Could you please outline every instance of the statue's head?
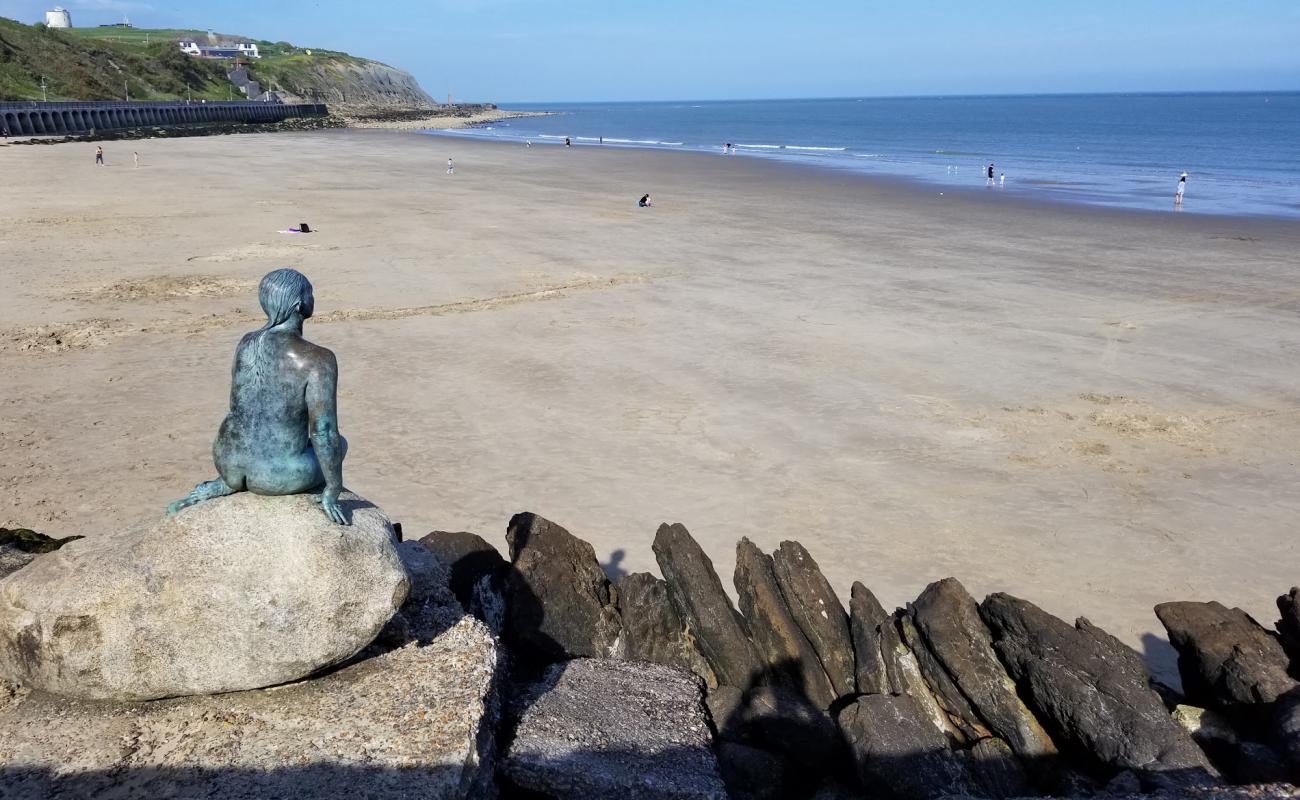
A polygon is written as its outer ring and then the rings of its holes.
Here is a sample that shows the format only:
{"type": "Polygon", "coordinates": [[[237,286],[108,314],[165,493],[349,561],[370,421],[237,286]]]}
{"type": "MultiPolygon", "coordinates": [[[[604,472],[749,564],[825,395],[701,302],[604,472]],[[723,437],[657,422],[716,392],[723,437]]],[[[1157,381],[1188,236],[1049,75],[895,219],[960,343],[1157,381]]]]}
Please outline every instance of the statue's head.
{"type": "Polygon", "coordinates": [[[282,324],[296,312],[306,319],[312,316],[314,309],[314,297],[312,287],[305,275],[293,269],[285,268],[268,273],[262,280],[259,289],[259,301],[268,318],[268,328],[282,324]]]}

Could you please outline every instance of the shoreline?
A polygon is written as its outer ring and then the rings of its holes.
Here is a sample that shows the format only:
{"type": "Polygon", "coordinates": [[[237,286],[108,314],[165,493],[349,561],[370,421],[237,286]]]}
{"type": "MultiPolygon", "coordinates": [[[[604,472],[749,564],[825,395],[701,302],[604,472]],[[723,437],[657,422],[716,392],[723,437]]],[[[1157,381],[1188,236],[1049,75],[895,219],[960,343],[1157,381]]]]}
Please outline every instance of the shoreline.
{"type": "Polygon", "coordinates": [[[336,115],[345,121],[344,127],[363,130],[374,129],[411,131],[432,130],[460,130],[508,119],[551,115],[554,112],[536,112],[508,111],[500,109],[489,109],[471,113],[465,116],[458,116],[435,113],[424,116],[412,115],[408,118],[387,120],[379,119],[368,119],[364,117],[344,112],[336,115]]]}

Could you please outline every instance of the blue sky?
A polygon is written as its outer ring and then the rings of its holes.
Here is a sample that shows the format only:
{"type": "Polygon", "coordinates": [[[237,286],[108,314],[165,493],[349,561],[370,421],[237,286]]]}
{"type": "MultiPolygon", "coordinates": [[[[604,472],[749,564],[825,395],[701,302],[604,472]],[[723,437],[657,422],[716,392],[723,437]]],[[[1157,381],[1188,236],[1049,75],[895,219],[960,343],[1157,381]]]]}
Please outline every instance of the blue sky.
{"type": "MultiPolygon", "coordinates": [[[[1084,3],[1055,0],[915,0],[786,0],[716,0],[391,0],[364,4],[350,0],[270,0],[247,2],[136,0],[60,0],[80,26],[119,21],[125,13],[141,27],[197,27],[352,52],[408,69],[434,96],[498,102],[749,98],[1114,91],[1300,89],[1300,0],[1096,0],[1084,3]]],[[[0,0],[0,15],[35,22],[52,3],[0,0]]]]}

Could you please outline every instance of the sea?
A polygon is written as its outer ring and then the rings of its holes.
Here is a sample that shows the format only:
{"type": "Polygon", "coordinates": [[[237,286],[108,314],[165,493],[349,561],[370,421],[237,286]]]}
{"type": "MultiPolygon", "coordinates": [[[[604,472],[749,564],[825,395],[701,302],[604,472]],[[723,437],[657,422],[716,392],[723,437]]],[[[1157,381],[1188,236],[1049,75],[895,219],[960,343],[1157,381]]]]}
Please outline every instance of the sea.
{"type": "Polygon", "coordinates": [[[1279,92],[920,97],[733,101],[518,104],[501,106],[507,110],[555,112],[549,116],[523,117],[439,135],[561,146],[567,136],[575,147],[642,148],[713,153],[721,157],[777,159],[818,168],[905,179],[937,189],[964,187],[1061,202],[1155,211],[1174,211],[1175,190],[1181,172],[1189,173],[1182,212],[1300,219],[1300,91],[1279,92]],[[988,186],[988,165],[994,166],[994,186],[988,186]]]}

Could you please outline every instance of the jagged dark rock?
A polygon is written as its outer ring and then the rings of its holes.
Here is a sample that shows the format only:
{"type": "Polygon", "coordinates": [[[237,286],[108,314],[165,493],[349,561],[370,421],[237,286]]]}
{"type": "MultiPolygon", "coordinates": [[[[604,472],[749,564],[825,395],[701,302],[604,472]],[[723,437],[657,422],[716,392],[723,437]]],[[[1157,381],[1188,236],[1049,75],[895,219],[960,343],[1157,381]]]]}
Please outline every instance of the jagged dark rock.
{"type": "Polygon", "coordinates": [[[744,692],[737,687],[719,686],[707,692],[706,704],[714,730],[720,740],[742,741],[743,737],[741,712],[744,700],[744,692]]]}
{"type": "Polygon", "coordinates": [[[509,565],[493,545],[474,533],[434,531],[418,540],[435,554],[449,569],[451,590],[467,611],[473,612],[475,585],[486,576],[494,585],[501,586],[509,565]]]}
{"type": "Polygon", "coordinates": [[[963,738],[972,742],[992,736],[991,732],[985,727],[966,698],[931,651],[916,628],[912,617],[904,611],[896,616],[895,623],[902,641],[914,656],[927,686],[942,710],[961,733],[963,738]]]}
{"type": "Polygon", "coordinates": [[[743,622],[726,594],[711,561],[683,525],[665,525],[658,529],[653,545],[653,550],[666,583],[670,600],[691,633],[696,647],[714,671],[720,684],[749,687],[759,672],[759,664],[743,622]]]}
{"type": "Polygon", "coordinates": [[[1040,761],[1054,757],[1057,751],[1049,735],[1017,694],[1015,684],[1002,665],[993,649],[991,635],[980,616],[977,602],[955,578],[949,578],[929,585],[912,606],[914,621],[936,659],[974,709],[980,720],[1019,756],[1040,761]]]}
{"type": "Polygon", "coordinates": [[[861,780],[869,786],[879,784],[896,796],[905,800],[924,800],[952,795],[974,794],[975,790],[971,777],[962,760],[949,746],[948,740],[928,719],[912,697],[877,694],[861,696],[839,713],[838,722],[854,758],[861,780]]]}
{"type": "Polygon", "coordinates": [[[1171,644],[1178,652],[1178,664],[1185,694],[1192,704],[1227,709],[1273,703],[1281,695],[1300,685],[1287,674],[1288,658],[1275,634],[1265,629],[1241,609],[1230,609],[1217,602],[1172,602],[1156,605],[1155,612],[1169,634],[1171,644]]]}
{"type": "Polygon", "coordinates": [[[685,670],[645,663],[600,659],[578,659],[549,667],[540,681],[522,692],[523,710],[501,767],[504,775],[520,787],[556,798],[628,798],[638,800],[727,800],[702,703],[702,681],[685,670]]]}
{"type": "Polygon", "coordinates": [[[0,528],[0,580],[28,565],[40,555],[56,551],[65,544],[85,537],[75,536],[57,539],[23,528],[12,529],[0,528]]]}
{"type": "Polygon", "coordinates": [[[738,544],[734,582],[741,612],[747,622],[750,633],[771,679],[802,692],[820,708],[828,708],[837,697],[816,653],[796,622],[785,601],[775,575],[771,557],[763,553],[748,538],[742,538],[738,544]]]}
{"type": "Polygon", "coordinates": [[[731,800],[781,800],[787,796],[785,789],[786,765],[781,757],[762,749],[731,741],[722,741],[716,747],[723,780],[731,800]]]}
{"type": "Polygon", "coordinates": [[[512,567],[507,580],[508,615],[506,621],[508,640],[516,649],[512,652],[526,662],[542,663],[576,657],[619,657],[622,653],[621,624],[614,594],[590,544],[574,536],[562,527],[534,514],[522,512],[511,519],[507,533],[512,567]]]}
{"type": "Polygon", "coordinates": [[[1293,780],[1300,782],[1300,690],[1293,690],[1280,698],[1275,705],[1274,716],[1274,737],[1287,763],[1292,771],[1293,780]]]}
{"type": "Polygon", "coordinates": [[[791,761],[808,770],[823,771],[830,769],[842,752],[842,741],[834,720],[824,711],[816,707],[802,694],[788,688],[776,686],[758,686],[747,692],[739,710],[738,737],[740,741],[782,754],[791,761]]]}
{"type": "Polygon", "coordinates": [[[855,692],[854,653],[850,635],[848,614],[816,562],[799,542],[783,541],[773,555],[773,566],[781,591],[794,618],[815,652],[837,696],[841,697],[855,692]]]}
{"type": "Polygon", "coordinates": [[[936,698],[925,680],[917,657],[903,641],[897,619],[904,613],[900,611],[889,617],[878,629],[880,645],[889,684],[889,694],[911,697],[927,719],[955,745],[968,744],[969,739],[955,723],[936,698]]]}
{"type": "Polygon", "coordinates": [[[1013,751],[1005,741],[995,737],[980,739],[966,753],[968,770],[980,796],[990,798],[1014,798],[1027,796],[1033,793],[1024,768],[1013,751]]]}
{"type": "Polygon", "coordinates": [[[1148,685],[1149,675],[1137,654],[1082,617],[1072,626],[1024,600],[1000,593],[989,596],[979,609],[992,634],[994,647],[1025,694],[1026,701],[1059,744],[1063,739],[1111,770],[1133,769],[1147,789],[1175,789],[1215,783],[1219,777],[1196,743],[1170,716],[1159,696],[1148,685]]]}
{"type": "Polygon", "coordinates": [[[1276,625],[1281,641],[1291,660],[1292,674],[1300,678],[1300,588],[1293,587],[1288,594],[1280,596],[1277,600],[1281,618],[1276,625]]]}
{"type": "Polygon", "coordinates": [[[884,694],[890,692],[890,683],[881,647],[880,626],[888,622],[889,616],[869,589],[860,582],[855,582],[851,589],[850,612],[850,632],[855,659],[855,679],[858,692],[864,694],[884,694]]]}
{"type": "Polygon", "coordinates": [[[631,660],[643,661],[687,669],[704,679],[708,686],[716,687],[718,682],[713,670],[691,642],[687,628],[669,599],[666,582],[648,573],[633,573],[620,577],[615,584],[618,595],[626,642],[626,657],[631,660]]]}

